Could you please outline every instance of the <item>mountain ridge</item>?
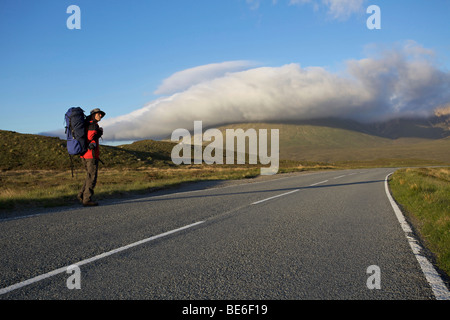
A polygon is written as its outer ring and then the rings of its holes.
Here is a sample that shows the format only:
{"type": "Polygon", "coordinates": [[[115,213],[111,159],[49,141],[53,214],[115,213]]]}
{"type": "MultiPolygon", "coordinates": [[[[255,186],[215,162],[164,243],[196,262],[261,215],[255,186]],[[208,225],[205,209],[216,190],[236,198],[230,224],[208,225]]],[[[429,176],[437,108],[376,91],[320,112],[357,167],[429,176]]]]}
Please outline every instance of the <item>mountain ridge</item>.
{"type": "Polygon", "coordinates": [[[450,114],[438,114],[425,118],[421,117],[399,118],[395,118],[384,121],[365,122],[344,118],[337,118],[329,117],[301,120],[266,121],[250,122],[249,121],[237,123],[222,124],[215,127],[224,127],[230,125],[253,123],[284,124],[299,125],[306,125],[335,128],[344,129],[391,139],[410,137],[433,139],[440,139],[450,136],[450,114]]]}
{"type": "MultiPolygon", "coordinates": [[[[395,159],[394,163],[401,163],[402,159],[419,163],[436,164],[450,164],[450,114],[441,114],[429,118],[397,119],[376,123],[363,123],[346,119],[327,118],[304,121],[293,121],[257,123],[237,123],[216,127],[224,133],[229,129],[280,129],[280,160],[309,161],[331,163],[374,162],[387,163],[383,159],[395,159]]],[[[69,159],[65,145],[66,141],[60,138],[29,134],[23,134],[11,131],[0,130],[0,170],[51,169],[70,169],[69,159]]],[[[157,141],[149,139],[145,139],[116,147],[101,144],[103,159],[107,167],[166,166],[171,164],[171,150],[176,143],[168,141],[157,141]]],[[[77,166],[81,165],[75,161],[77,166]]]]}

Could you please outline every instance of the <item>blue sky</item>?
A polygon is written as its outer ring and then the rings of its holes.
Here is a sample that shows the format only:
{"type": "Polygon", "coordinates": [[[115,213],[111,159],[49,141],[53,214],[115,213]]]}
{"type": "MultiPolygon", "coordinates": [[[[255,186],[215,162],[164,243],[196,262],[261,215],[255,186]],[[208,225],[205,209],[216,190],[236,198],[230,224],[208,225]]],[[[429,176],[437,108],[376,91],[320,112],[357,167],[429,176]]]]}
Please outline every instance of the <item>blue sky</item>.
{"type": "MultiPolygon", "coordinates": [[[[320,67],[332,74],[346,70],[346,61],[366,59],[374,48],[392,48],[399,44],[412,43],[419,48],[432,52],[433,66],[447,78],[450,65],[450,43],[448,35],[450,28],[450,0],[376,0],[372,1],[356,0],[190,0],[69,0],[0,0],[0,107],[3,115],[0,119],[0,129],[28,133],[37,133],[55,130],[63,127],[64,112],[71,106],[80,106],[87,112],[96,107],[104,109],[110,119],[123,117],[163,97],[155,92],[166,79],[184,70],[232,61],[248,61],[247,69],[258,67],[278,68],[295,63],[301,68],[320,67]],[[366,8],[373,3],[381,8],[381,30],[368,30],[366,8]],[[69,30],[65,24],[70,15],[65,11],[72,4],[81,8],[81,30],[69,30]]],[[[132,135],[120,139],[137,139],[132,135]]]]}

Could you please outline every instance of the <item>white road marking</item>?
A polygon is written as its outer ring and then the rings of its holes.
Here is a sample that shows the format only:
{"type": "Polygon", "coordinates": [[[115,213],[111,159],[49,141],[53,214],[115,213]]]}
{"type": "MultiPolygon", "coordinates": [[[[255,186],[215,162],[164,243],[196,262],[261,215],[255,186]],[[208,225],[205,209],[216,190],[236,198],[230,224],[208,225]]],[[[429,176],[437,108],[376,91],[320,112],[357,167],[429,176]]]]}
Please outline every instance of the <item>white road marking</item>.
{"type": "Polygon", "coordinates": [[[330,180],[326,180],[313,184],[309,185],[311,186],[314,186],[328,182],[330,180]]]}
{"type": "MultiPolygon", "coordinates": [[[[266,201],[270,200],[287,195],[294,193],[299,191],[301,189],[295,189],[295,190],[271,197],[260,200],[252,203],[251,205],[254,205],[262,203],[266,201]]],[[[330,180],[325,180],[323,181],[309,185],[309,187],[314,186],[328,182],[330,180]]]]}
{"type": "Polygon", "coordinates": [[[201,224],[206,221],[200,221],[195,223],[188,225],[154,236],[144,239],[122,247],[103,253],[88,259],[83,260],[78,262],[52,271],[21,282],[4,288],[0,289],[0,295],[2,295],[12,291],[43,280],[67,271],[69,267],[75,265],[79,267],[93,262],[112,255],[143,244],[178,232],[201,224]]]}
{"type": "Polygon", "coordinates": [[[437,300],[450,300],[450,292],[446,286],[442,279],[428,259],[421,254],[422,248],[412,234],[412,230],[407,222],[404,217],[403,214],[391,195],[389,189],[388,182],[389,176],[393,174],[391,173],[386,176],[385,181],[385,189],[387,196],[401,226],[405,234],[409,244],[427,280],[430,285],[435,296],[437,300]]]}
{"type": "Polygon", "coordinates": [[[272,199],[284,196],[290,194],[294,193],[300,190],[301,189],[296,189],[294,190],[293,190],[289,192],[278,195],[264,199],[256,202],[252,203],[252,205],[258,204],[272,199]]]}

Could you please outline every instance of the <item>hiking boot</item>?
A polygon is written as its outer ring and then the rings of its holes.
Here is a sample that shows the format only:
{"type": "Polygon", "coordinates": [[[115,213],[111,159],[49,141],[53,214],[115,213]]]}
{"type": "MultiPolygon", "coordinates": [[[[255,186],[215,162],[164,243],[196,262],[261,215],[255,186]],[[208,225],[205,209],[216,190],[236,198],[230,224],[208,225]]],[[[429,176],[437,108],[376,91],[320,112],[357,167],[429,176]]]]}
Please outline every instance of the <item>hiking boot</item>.
{"type": "Polygon", "coordinates": [[[92,200],[85,202],[83,202],[83,206],[98,206],[98,203],[94,201],[90,201],[92,200]]]}

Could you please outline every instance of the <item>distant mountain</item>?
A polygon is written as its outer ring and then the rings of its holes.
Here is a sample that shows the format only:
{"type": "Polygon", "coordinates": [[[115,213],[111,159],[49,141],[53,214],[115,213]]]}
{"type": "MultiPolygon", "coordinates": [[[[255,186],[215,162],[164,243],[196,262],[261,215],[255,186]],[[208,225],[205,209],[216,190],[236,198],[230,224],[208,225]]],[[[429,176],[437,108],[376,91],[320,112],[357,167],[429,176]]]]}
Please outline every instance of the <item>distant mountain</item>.
{"type": "Polygon", "coordinates": [[[298,121],[282,121],[283,124],[302,125],[309,125],[323,127],[336,128],[359,132],[391,139],[406,138],[440,139],[450,136],[450,112],[445,114],[437,113],[436,115],[426,118],[401,118],[389,120],[382,122],[375,122],[365,123],[347,119],[333,118],[327,118],[298,121]]]}
{"type": "Polygon", "coordinates": [[[438,115],[428,118],[395,119],[381,123],[376,123],[368,125],[374,133],[380,136],[393,139],[412,137],[430,139],[441,139],[450,136],[450,115],[438,115]]]}
{"type": "MultiPolygon", "coordinates": [[[[450,164],[450,112],[438,114],[428,119],[400,119],[379,123],[366,124],[351,120],[330,118],[313,120],[277,123],[245,123],[225,125],[218,128],[225,134],[225,129],[279,129],[280,137],[279,143],[281,160],[287,160],[338,163],[383,165],[420,164],[450,164]]],[[[59,138],[0,130],[0,170],[70,169],[70,160],[66,148],[66,141],[59,138]]],[[[106,167],[172,166],[171,151],[175,143],[170,141],[144,140],[116,147],[101,145],[101,157],[106,167]]],[[[81,169],[81,162],[75,155],[74,162],[76,167],[81,169]]]]}
{"type": "Polygon", "coordinates": [[[218,128],[225,134],[225,130],[241,128],[245,130],[250,128],[259,129],[279,129],[280,135],[280,158],[288,160],[311,161],[316,161],[333,163],[340,162],[353,162],[357,161],[386,163],[385,159],[394,159],[397,164],[399,159],[406,159],[411,163],[450,163],[450,118],[448,114],[427,119],[401,119],[393,120],[382,123],[374,123],[366,124],[351,120],[341,119],[320,119],[305,121],[295,121],[279,123],[246,123],[227,125],[218,128]]]}

